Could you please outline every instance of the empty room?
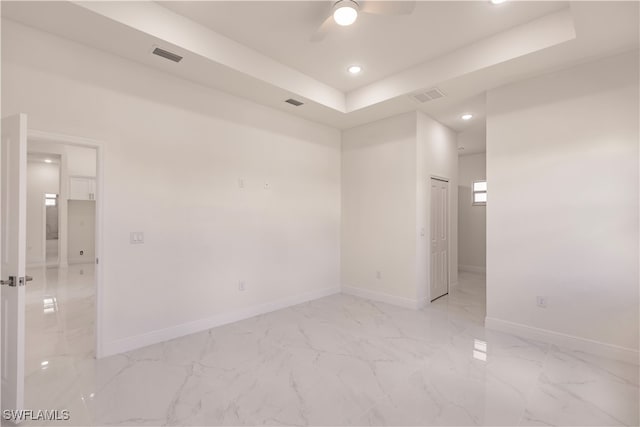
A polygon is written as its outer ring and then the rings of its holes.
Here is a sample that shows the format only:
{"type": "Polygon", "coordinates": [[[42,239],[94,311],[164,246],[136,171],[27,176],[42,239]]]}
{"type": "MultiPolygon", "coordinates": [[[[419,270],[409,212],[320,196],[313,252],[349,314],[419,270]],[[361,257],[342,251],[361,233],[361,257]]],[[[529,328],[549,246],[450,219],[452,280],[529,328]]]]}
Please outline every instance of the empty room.
{"type": "Polygon", "coordinates": [[[638,426],[640,422],[640,106],[640,1],[472,1],[314,0],[294,1],[2,1],[1,6],[0,307],[1,425],[67,425],[536,426],[638,426]]]}

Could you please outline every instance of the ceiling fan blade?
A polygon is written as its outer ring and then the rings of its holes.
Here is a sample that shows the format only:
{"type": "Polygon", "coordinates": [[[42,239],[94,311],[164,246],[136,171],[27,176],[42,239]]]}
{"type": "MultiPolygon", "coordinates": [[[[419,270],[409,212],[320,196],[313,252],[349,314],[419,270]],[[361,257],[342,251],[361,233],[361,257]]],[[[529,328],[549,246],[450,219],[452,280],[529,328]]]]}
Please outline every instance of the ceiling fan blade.
{"type": "Polygon", "coordinates": [[[360,6],[360,12],[379,15],[407,15],[412,13],[416,5],[416,0],[406,1],[389,1],[363,0],[360,6]]]}
{"type": "Polygon", "coordinates": [[[318,42],[323,40],[329,31],[336,25],[332,15],[330,15],[320,26],[314,34],[309,40],[313,42],[318,42]]]}

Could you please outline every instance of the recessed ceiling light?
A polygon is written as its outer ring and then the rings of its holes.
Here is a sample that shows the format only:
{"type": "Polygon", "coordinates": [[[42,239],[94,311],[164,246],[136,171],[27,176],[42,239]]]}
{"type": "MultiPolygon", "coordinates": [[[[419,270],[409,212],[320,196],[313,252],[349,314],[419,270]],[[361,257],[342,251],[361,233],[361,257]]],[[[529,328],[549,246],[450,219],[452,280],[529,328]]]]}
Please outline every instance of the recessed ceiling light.
{"type": "Polygon", "coordinates": [[[501,4],[507,1],[505,0],[490,0],[491,3],[495,5],[501,4]]]}
{"type": "Polygon", "coordinates": [[[340,0],[335,4],[333,14],[334,21],[341,26],[348,26],[354,23],[358,16],[358,5],[352,0],[340,0]]]}
{"type": "Polygon", "coordinates": [[[47,163],[52,163],[52,160],[50,159],[45,159],[44,162],[47,163]]]}
{"type": "Polygon", "coordinates": [[[353,65],[348,68],[349,73],[354,74],[359,74],[362,70],[361,66],[355,65],[353,65]]]}
{"type": "Polygon", "coordinates": [[[474,117],[473,116],[472,114],[466,113],[461,116],[462,120],[468,121],[469,120],[474,117]]]}

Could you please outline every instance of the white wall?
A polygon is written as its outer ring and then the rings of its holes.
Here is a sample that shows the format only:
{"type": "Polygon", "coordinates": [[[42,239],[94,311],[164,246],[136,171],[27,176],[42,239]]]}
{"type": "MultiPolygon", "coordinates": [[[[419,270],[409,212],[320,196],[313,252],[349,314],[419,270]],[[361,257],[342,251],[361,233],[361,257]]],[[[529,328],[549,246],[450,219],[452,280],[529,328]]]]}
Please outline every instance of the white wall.
{"type": "Polygon", "coordinates": [[[344,131],[342,137],[342,287],[347,291],[378,299],[385,299],[389,302],[411,307],[416,306],[416,235],[415,231],[416,217],[416,137],[417,115],[412,112],[344,131]]]}
{"type": "MultiPolygon", "coordinates": [[[[479,121],[464,129],[464,131],[459,132],[457,136],[458,144],[462,149],[459,153],[459,155],[463,155],[482,154],[486,153],[486,118],[473,118],[479,121]]],[[[486,95],[485,97],[484,105],[486,105],[486,95]]]]}
{"type": "Polygon", "coordinates": [[[457,225],[458,207],[458,166],[457,143],[455,132],[426,115],[418,111],[417,116],[417,177],[416,184],[417,210],[416,233],[418,237],[417,248],[417,273],[418,281],[417,296],[419,300],[427,302],[431,300],[430,293],[430,228],[431,214],[430,203],[431,177],[446,178],[449,182],[449,217],[448,221],[449,229],[449,280],[450,286],[458,282],[458,229],[457,225]]]}
{"type": "Polygon", "coordinates": [[[491,91],[488,95],[487,144],[487,169],[490,195],[487,211],[487,326],[546,338],[563,344],[618,356],[637,362],[639,326],[638,263],[638,142],[639,138],[638,75],[638,51],[527,80],[491,91]],[[548,307],[544,309],[536,306],[537,295],[548,297],[548,307]]]}
{"type": "Polygon", "coordinates": [[[104,284],[101,340],[103,354],[117,352],[169,338],[270,309],[339,291],[340,279],[340,135],[338,131],[219,92],[208,89],[114,56],[3,20],[2,27],[2,114],[28,112],[29,128],[104,140],[104,235],[102,262],[104,284]],[[129,232],[145,232],[145,244],[130,245],[129,232]],[[237,290],[240,279],[246,282],[245,292],[237,290]]]}
{"type": "Polygon", "coordinates": [[[74,200],[68,200],[68,261],[70,264],[85,263],[93,263],[95,259],[95,207],[96,201],[74,200]]]}
{"type": "Polygon", "coordinates": [[[96,149],[77,146],[65,145],[64,149],[67,159],[67,173],[71,176],[77,176],[96,177],[96,170],[97,164],[96,149]]]}
{"type": "Polygon", "coordinates": [[[412,112],[343,131],[342,173],[342,291],[407,307],[419,307],[429,301],[429,234],[430,176],[450,178],[450,201],[451,283],[457,281],[457,239],[456,235],[457,175],[457,154],[455,133],[422,113],[412,112]]]}
{"type": "MultiPolygon", "coordinates": [[[[95,221],[96,217],[95,206],[96,201],[89,201],[69,200],[67,210],[67,229],[68,263],[74,264],[79,263],[92,263],[95,259],[95,221]]],[[[69,145],[64,145],[64,151],[67,176],[97,177],[97,154],[96,149],[69,145]]]]}
{"type": "Polygon", "coordinates": [[[27,260],[27,264],[36,265],[43,264],[45,260],[44,226],[45,222],[44,197],[45,193],[50,193],[59,194],[60,179],[59,164],[50,163],[52,164],[43,163],[41,160],[27,162],[27,250],[26,254],[27,260]]]}
{"type": "MultiPolygon", "coordinates": [[[[458,268],[462,271],[479,272],[486,272],[486,207],[482,205],[473,206],[472,186],[475,181],[486,180],[486,153],[479,154],[463,155],[459,157],[458,227],[459,234],[458,238],[459,258],[458,268]]],[[[458,134],[459,141],[465,132],[458,134]]]]}

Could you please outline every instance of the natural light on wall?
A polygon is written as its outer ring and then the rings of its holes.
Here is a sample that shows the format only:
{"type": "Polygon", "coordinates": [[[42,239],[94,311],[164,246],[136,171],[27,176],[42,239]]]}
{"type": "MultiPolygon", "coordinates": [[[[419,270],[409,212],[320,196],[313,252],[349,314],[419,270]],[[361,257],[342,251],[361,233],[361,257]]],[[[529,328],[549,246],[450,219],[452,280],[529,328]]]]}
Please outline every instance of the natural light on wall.
{"type": "Polygon", "coordinates": [[[487,185],[486,181],[474,181],[473,184],[473,205],[486,205],[487,199],[487,185]]]}

